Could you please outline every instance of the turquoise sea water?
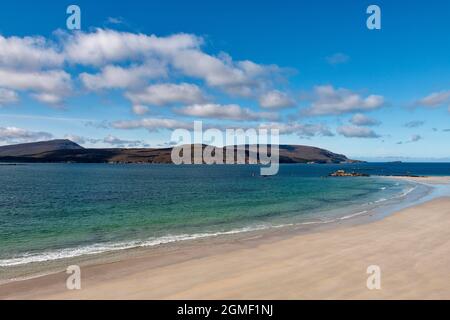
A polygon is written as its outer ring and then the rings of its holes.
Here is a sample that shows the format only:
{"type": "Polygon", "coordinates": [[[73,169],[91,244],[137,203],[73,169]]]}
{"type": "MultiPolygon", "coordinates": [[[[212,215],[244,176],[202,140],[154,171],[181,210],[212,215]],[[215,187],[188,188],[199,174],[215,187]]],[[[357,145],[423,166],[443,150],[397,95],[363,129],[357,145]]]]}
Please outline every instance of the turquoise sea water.
{"type": "Polygon", "coordinates": [[[375,177],[361,178],[323,178],[330,173],[341,168],[376,174],[405,174],[450,175],[450,164],[364,164],[342,165],[281,165],[279,174],[271,177],[260,177],[258,166],[205,166],[143,165],[72,164],[30,164],[32,165],[0,166],[0,267],[10,267],[38,261],[44,261],[134,247],[155,245],[162,243],[297,223],[320,223],[336,218],[344,218],[364,212],[382,203],[405,195],[414,190],[414,184],[375,177]]]}

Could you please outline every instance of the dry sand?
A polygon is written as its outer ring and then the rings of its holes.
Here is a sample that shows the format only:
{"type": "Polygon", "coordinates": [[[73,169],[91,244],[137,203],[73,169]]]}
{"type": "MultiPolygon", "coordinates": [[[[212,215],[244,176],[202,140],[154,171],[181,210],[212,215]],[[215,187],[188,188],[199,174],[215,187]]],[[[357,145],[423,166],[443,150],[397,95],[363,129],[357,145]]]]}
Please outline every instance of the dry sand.
{"type": "Polygon", "coordinates": [[[432,184],[449,184],[450,182],[450,177],[446,176],[428,176],[418,177],[398,176],[388,176],[388,178],[398,179],[401,180],[405,180],[423,183],[432,184]]]}
{"type": "MultiPolygon", "coordinates": [[[[182,251],[147,255],[113,263],[82,267],[82,289],[74,291],[65,290],[66,274],[61,273],[23,281],[0,285],[0,299],[9,299],[450,299],[450,197],[437,199],[396,213],[382,220],[353,226],[341,226],[331,229],[262,241],[257,238],[236,243],[193,246],[182,251]],[[381,267],[381,290],[370,290],[366,287],[367,269],[371,264],[381,267]]],[[[449,178],[417,179],[407,178],[428,183],[445,183],[449,178]]]]}

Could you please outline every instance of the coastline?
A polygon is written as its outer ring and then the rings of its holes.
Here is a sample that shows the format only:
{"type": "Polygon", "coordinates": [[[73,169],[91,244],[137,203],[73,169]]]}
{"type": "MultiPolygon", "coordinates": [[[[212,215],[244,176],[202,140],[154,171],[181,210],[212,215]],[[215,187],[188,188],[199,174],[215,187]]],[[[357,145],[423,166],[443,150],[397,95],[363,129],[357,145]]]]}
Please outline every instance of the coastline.
{"type": "MultiPolygon", "coordinates": [[[[200,239],[179,244],[125,251],[123,256],[96,262],[92,260],[86,265],[81,264],[83,275],[83,289],[79,291],[66,291],[65,286],[66,273],[61,272],[32,279],[7,283],[0,286],[0,299],[116,299],[120,298],[133,299],[175,299],[238,298],[247,299],[284,298],[288,299],[309,298],[401,298],[394,295],[392,290],[374,293],[363,286],[362,292],[352,286],[354,279],[333,294],[327,286],[331,283],[342,283],[347,277],[340,277],[353,269],[356,277],[366,279],[365,268],[356,272],[356,266],[372,256],[395,269],[404,264],[399,258],[403,256],[414,265],[423,262],[404,255],[410,253],[415,242],[421,247],[419,236],[415,232],[422,226],[428,226],[422,232],[436,241],[449,241],[444,228],[446,223],[439,223],[448,212],[450,198],[440,198],[402,210],[381,220],[376,217],[359,216],[331,225],[316,225],[309,227],[250,232],[237,235],[200,239]],[[262,289],[268,283],[281,283],[280,289],[262,289]],[[348,271],[342,256],[349,252],[346,262],[352,264],[348,271]],[[192,279],[186,279],[185,273],[192,275],[192,279]],[[399,236],[401,240],[399,244],[394,243],[399,236]],[[424,212],[433,212],[425,217],[424,212]],[[298,279],[291,283],[289,278],[298,279]],[[432,220],[427,224],[423,219],[432,220]],[[367,243],[374,242],[373,248],[367,243]],[[390,243],[394,245],[385,248],[390,243]]],[[[445,287],[439,289],[437,296],[422,284],[404,298],[427,298],[425,294],[440,298],[450,298],[450,294],[445,287]]],[[[404,179],[427,184],[443,184],[449,181],[447,177],[412,178],[388,177],[395,179],[404,179]]],[[[411,255],[428,255],[422,249],[411,255]]],[[[405,272],[410,275],[411,270],[406,267],[405,272]]],[[[430,269],[431,274],[440,271],[430,269]]],[[[409,287],[402,283],[400,287],[409,287]]],[[[447,250],[444,245],[441,250],[447,250]]]]}
{"type": "MultiPolygon", "coordinates": [[[[31,255],[4,260],[0,260],[0,285],[7,283],[27,280],[63,271],[70,265],[78,265],[83,266],[116,262],[151,250],[156,252],[174,248],[182,250],[186,247],[200,243],[204,241],[212,244],[240,240],[250,237],[262,237],[271,236],[284,237],[334,228],[341,225],[350,225],[367,223],[381,219],[407,207],[418,204],[437,196],[432,194],[437,184],[431,185],[427,184],[421,187],[422,183],[410,180],[401,193],[388,198],[383,198],[355,206],[338,207],[334,209],[320,212],[308,218],[303,218],[299,221],[291,220],[285,222],[273,224],[260,224],[216,232],[209,232],[193,234],[175,234],[160,238],[150,238],[137,241],[96,244],[85,247],[76,247],[64,249],[60,251],[53,251],[44,252],[38,255],[31,255]]],[[[394,177],[388,176],[373,176],[378,179],[399,180],[394,177]]]]}

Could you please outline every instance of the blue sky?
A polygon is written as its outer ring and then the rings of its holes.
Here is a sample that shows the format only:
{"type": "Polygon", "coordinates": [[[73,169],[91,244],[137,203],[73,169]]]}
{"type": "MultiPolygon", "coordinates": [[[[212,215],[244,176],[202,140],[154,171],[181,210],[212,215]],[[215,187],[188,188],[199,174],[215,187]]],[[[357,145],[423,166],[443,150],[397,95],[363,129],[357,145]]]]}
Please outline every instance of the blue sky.
{"type": "Polygon", "coordinates": [[[408,159],[450,158],[448,143],[450,136],[450,38],[449,29],[450,3],[446,1],[257,1],[216,1],[128,1],[57,1],[16,1],[2,4],[0,18],[0,144],[68,137],[88,147],[138,146],[160,146],[169,142],[171,129],[189,127],[194,120],[202,120],[210,127],[279,127],[282,133],[281,142],[318,146],[353,157],[371,159],[401,158],[408,159]],[[66,7],[76,3],[81,9],[81,32],[66,29],[66,7]],[[368,30],[366,9],[371,3],[381,7],[381,30],[368,30]]]}

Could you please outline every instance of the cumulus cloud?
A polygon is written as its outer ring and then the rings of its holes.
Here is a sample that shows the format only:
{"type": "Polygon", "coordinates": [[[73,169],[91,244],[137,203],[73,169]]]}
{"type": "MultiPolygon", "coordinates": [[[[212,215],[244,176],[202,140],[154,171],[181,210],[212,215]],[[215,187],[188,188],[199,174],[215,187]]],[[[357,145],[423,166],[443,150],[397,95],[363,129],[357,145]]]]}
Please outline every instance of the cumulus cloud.
{"type": "Polygon", "coordinates": [[[425,123],[425,121],[411,121],[406,123],[405,122],[404,127],[409,128],[415,128],[423,126],[425,123]]]}
{"type": "Polygon", "coordinates": [[[348,138],[377,138],[381,137],[380,135],[376,133],[372,130],[366,127],[356,126],[351,125],[347,125],[345,126],[341,126],[337,128],[337,132],[342,135],[348,138]]]}
{"type": "Polygon", "coordinates": [[[204,80],[209,86],[219,88],[230,94],[245,96],[250,96],[256,91],[263,88],[267,83],[271,77],[282,73],[282,69],[275,65],[260,65],[248,60],[235,62],[229,55],[223,53],[218,56],[213,56],[205,53],[199,50],[182,50],[173,56],[172,62],[173,66],[185,75],[204,80]]]}
{"type": "Polygon", "coordinates": [[[363,114],[359,113],[357,114],[355,114],[350,120],[350,121],[353,125],[360,126],[377,126],[381,124],[381,122],[380,121],[369,117],[363,114]]]}
{"type": "Polygon", "coordinates": [[[348,113],[366,111],[377,109],[384,105],[384,97],[377,95],[371,95],[364,97],[347,89],[343,88],[336,89],[332,86],[328,85],[322,86],[315,86],[311,106],[304,110],[303,111],[304,114],[315,116],[326,115],[338,115],[348,113]]]}
{"type": "Polygon", "coordinates": [[[13,103],[17,102],[19,98],[17,93],[15,91],[7,89],[1,88],[0,89],[0,107],[4,105],[13,103]]]}
{"type": "Polygon", "coordinates": [[[25,72],[8,69],[0,69],[0,86],[7,88],[21,90],[32,90],[48,92],[53,92],[64,91],[70,88],[69,81],[70,83],[70,75],[63,71],[53,71],[31,72],[25,72]]]}
{"type": "Polygon", "coordinates": [[[143,91],[131,92],[126,93],[126,97],[131,100],[134,104],[147,105],[152,105],[161,106],[179,103],[192,104],[204,102],[206,99],[201,90],[197,85],[185,83],[177,84],[166,83],[162,84],[157,84],[146,87],[143,91]]]}
{"type": "MultiPolygon", "coordinates": [[[[43,37],[5,37],[0,35],[0,87],[12,90],[31,92],[33,97],[40,101],[51,104],[60,103],[69,92],[71,79],[69,74],[60,69],[64,63],[64,56],[54,43],[52,43],[43,37]]],[[[11,90],[8,96],[16,101],[17,96],[14,98],[11,90]]]]}
{"type": "Polygon", "coordinates": [[[245,85],[248,83],[248,79],[242,69],[232,67],[232,62],[229,58],[225,61],[197,50],[187,50],[179,53],[174,57],[173,63],[176,68],[182,70],[185,74],[190,76],[204,79],[210,86],[224,86],[245,85]]]}
{"type": "Polygon", "coordinates": [[[320,124],[305,124],[293,122],[288,123],[271,122],[273,123],[264,123],[259,126],[260,128],[269,130],[272,129],[278,129],[280,134],[283,135],[295,134],[303,138],[310,138],[316,136],[324,136],[329,137],[334,136],[330,129],[326,125],[320,124]]]}
{"type": "Polygon", "coordinates": [[[126,89],[126,88],[142,86],[150,79],[161,78],[166,78],[167,74],[166,65],[152,61],[142,65],[132,66],[128,68],[113,65],[109,65],[102,68],[100,72],[96,74],[82,73],[80,74],[80,78],[85,87],[90,90],[113,89],[126,89]]]}
{"type": "MultiPolygon", "coordinates": [[[[114,89],[126,90],[126,95],[134,105],[162,105],[180,102],[186,104],[205,103],[202,93],[192,91],[195,85],[182,84],[183,88],[168,84],[154,84],[144,90],[151,79],[159,83],[163,80],[174,79],[199,80],[208,86],[230,94],[255,98],[265,92],[271,92],[274,83],[285,76],[286,70],[274,65],[262,65],[249,60],[235,60],[227,53],[209,54],[203,50],[204,39],[193,34],[180,33],[167,36],[159,36],[140,33],[125,32],[99,28],[93,31],[72,33],[58,31],[56,40],[52,42],[43,37],[0,37],[0,86],[6,89],[26,92],[39,101],[50,104],[59,104],[72,94],[73,87],[77,83],[72,83],[71,74],[65,71],[67,67],[77,70],[84,67],[90,68],[80,74],[79,78],[84,87],[91,91],[114,89]]],[[[292,104],[288,97],[275,91],[262,98],[263,105],[269,108],[277,108],[292,104]]],[[[110,18],[109,23],[121,23],[120,19],[110,18]]]]}
{"type": "Polygon", "coordinates": [[[16,127],[0,127],[0,142],[5,143],[17,143],[32,142],[46,140],[52,139],[53,135],[47,132],[36,132],[16,127]]]}
{"type": "Polygon", "coordinates": [[[262,95],[261,96],[259,100],[261,107],[269,109],[277,109],[291,107],[295,105],[295,101],[285,93],[282,92],[277,90],[273,90],[262,95]]]}
{"type": "Polygon", "coordinates": [[[450,102],[450,90],[446,90],[448,91],[443,91],[432,93],[429,95],[417,101],[416,104],[419,105],[429,107],[437,107],[450,102]]]}
{"type": "Polygon", "coordinates": [[[66,35],[64,50],[65,55],[70,62],[86,65],[100,66],[114,62],[133,61],[136,59],[143,59],[156,56],[169,57],[181,50],[186,49],[198,48],[203,41],[201,38],[190,34],[176,34],[165,37],[159,37],[154,35],[150,35],[116,31],[107,29],[98,29],[93,32],[88,33],[82,32],[66,35]]]}
{"type": "Polygon", "coordinates": [[[351,58],[347,55],[343,53],[336,53],[332,55],[327,57],[326,56],[326,60],[329,64],[334,65],[342,64],[347,63],[350,59],[351,58]]]}
{"type": "Polygon", "coordinates": [[[204,118],[226,119],[229,120],[250,121],[263,120],[263,119],[272,121],[278,119],[278,115],[276,113],[266,112],[255,112],[247,108],[242,108],[241,106],[234,104],[223,105],[217,104],[197,104],[181,108],[175,109],[175,112],[179,114],[204,118]]]}
{"type": "Polygon", "coordinates": [[[58,70],[44,71],[34,71],[32,72],[0,68],[0,87],[16,90],[32,91],[34,93],[34,97],[43,102],[60,103],[66,96],[70,94],[72,89],[71,80],[71,76],[67,72],[58,70]]]}
{"type": "Polygon", "coordinates": [[[158,37],[154,35],[138,34],[126,32],[122,32],[106,29],[98,29],[91,33],[80,32],[73,34],[65,35],[64,52],[67,60],[72,63],[94,66],[102,66],[113,63],[121,63],[129,61],[146,61],[150,59],[155,59],[163,64],[167,64],[175,71],[185,76],[203,80],[209,86],[221,89],[229,93],[244,96],[252,95],[256,89],[261,89],[266,86],[275,78],[279,77],[286,71],[275,65],[261,65],[249,60],[235,61],[227,53],[221,53],[215,56],[204,52],[201,47],[204,42],[202,38],[191,34],[176,34],[164,37],[158,37]]]}
{"type": "Polygon", "coordinates": [[[23,70],[36,70],[44,68],[49,68],[58,67],[62,65],[64,61],[64,56],[50,43],[43,37],[4,37],[0,35],[0,66],[2,67],[15,68],[23,70]]]}

